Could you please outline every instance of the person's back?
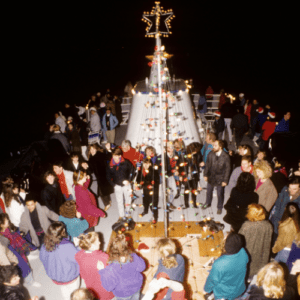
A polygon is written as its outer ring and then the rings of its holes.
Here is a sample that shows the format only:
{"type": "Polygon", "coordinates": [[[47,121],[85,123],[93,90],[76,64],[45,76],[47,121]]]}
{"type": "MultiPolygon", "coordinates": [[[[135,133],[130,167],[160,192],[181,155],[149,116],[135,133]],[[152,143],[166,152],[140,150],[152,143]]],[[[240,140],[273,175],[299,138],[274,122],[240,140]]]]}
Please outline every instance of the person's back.
{"type": "Polygon", "coordinates": [[[245,279],[247,268],[247,264],[249,260],[246,252],[243,247],[243,242],[241,236],[232,232],[228,236],[225,242],[225,249],[226,253],[216,260],[213,265],[204,287],[204,291],[208,293],[213,292],[216,300],[217,299],[225,298],[224,299],[232,300],[239,296],[244,292],[246,287],[245,283],[245,279]]]}

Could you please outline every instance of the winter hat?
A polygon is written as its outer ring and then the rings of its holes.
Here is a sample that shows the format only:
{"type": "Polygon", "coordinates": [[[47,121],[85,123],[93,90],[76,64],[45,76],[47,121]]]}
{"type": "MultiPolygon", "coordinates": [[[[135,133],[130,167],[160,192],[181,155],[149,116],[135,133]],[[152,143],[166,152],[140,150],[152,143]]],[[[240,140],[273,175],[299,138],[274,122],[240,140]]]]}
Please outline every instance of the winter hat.
{"type": "Polygon", "coordinates": [[[93,107],[89,109],[92,111],[96,111],[95,112],[97,111],[96,108],[93,107]]]}
{"type": "Polygon", "coordinates": [[[245,97],[244,96],[244,93],[240,93],[239,96],[241,98],[245,97]]]}
{"type": "Polygon", "coordinates": [[[270,117],[270,118],[274,119],[276,116],[277,115],[273,112],[269,112],[268,114],[270,117]]]}
{"type": "Polygon", "coordinates": [[[219,111],[215,111],[214,114],[215,116],[220,117],[221,117],[221,112],[219,111]]]}
{"type": "Polygon", "coordinates": [[[260,107],[257,109],[258,113],[263,113],[264,112],[264,108],[262,107],[260,107]]]}
{"type": "Polygon", "coordinates": [[[241,235],[234,233],[230,233],[227,237],[225,242],[225,246],[226,254],[230,255],[235,254],[239,252],[243,246],[243,241],[241,235]]]}

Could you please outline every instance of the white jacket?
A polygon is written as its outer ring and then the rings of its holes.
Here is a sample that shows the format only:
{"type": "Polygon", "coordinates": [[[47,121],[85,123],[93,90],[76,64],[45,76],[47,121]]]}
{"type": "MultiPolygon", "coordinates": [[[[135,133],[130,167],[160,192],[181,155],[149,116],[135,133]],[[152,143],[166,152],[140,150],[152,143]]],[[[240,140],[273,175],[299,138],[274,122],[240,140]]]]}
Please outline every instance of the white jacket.
{"type": "Polygon", "coordinates": [[[17,201],[13,199],[11,202],[10,207],[8,207],[7,206],[6,211],[10,219],[11,223],[12,223],[17,227],[19,227],[20,221],[22,215],[25,210],[25,207],[23,206],[24,205],[17,202],[17,201]]]}
{"type": "Polygon", "coordinates": [[[97,112],[93,113],[95,114],[91,114],[90,121],[90,130],[94,132],[99,132],[101,130],[100,119],[100,118],[97,112]]]}

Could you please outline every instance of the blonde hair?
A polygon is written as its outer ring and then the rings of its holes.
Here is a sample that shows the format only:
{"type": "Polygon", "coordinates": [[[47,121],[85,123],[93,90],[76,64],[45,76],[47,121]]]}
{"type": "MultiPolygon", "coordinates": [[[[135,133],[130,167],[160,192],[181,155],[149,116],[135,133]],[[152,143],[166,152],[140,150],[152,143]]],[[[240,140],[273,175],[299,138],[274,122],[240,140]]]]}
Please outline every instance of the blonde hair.
{"type": "Polygon", "coordinates": [[[91,291],[90,291],[86,288],[80,288],[72,292],[71,296],[71,300],[94,300],[95,298],[91,291]]]}
{"type": "Polygon", "coordinates": [[[121,257],[125,257],[125,261],[132,261],[132,251],[130,248],[126,239],[126,236],[123,234],[118,234],[112,242],[109,249],[109,262],[121,262],[121,257]]]}
{"type": "Polygon", "coordinates": [[[262,171],[264,174],[264,179],[267,179],[271,177],[272,175],[272,169],[270,165],[267,161],[263,160],[261,161],[257,161],[254,165],[254,174],[255,178],[259,178],[258,177],[256,173],[256,172],[258,169],[262,171]]]}
{"type": "Polygon", "coordinates": [[[176,246],[174,242],[170,239],[167,238],[163,238],[158,241],[157,248],[159,252],[162,259],[162,263],[167,269],[171,269],[172,268],[177,267],[178,264],[174,256],[174,255],[176,252],[176,246]]]}
{"type": "Polygon", "coordinates": [[[79,238],[79,247],[84,250],[89,250],[94,242],[98,239],[100,241],[98,233],[94,232],[90,232],[86,234],[80,234],[78,238],[79,238]]]}
{"type": "Polygon", "coordinates": [[[258,272],[256,285],[263,288],[264,292],[264,296],[268,298],[277,299],[282,298],[286,289],[286,282],[284,278],[284,271],[281,265],[276,262],[271,262],[265,266],[258,272]]]}
{"type": "Polygon", "coordinates": [[[248,212],[246,216],[247,219],[252,222],[261,221],[266,219],[266,212],[263,206],[262,206],[258,204],[253,204],[255,203],[248,205],[248,212]]]}

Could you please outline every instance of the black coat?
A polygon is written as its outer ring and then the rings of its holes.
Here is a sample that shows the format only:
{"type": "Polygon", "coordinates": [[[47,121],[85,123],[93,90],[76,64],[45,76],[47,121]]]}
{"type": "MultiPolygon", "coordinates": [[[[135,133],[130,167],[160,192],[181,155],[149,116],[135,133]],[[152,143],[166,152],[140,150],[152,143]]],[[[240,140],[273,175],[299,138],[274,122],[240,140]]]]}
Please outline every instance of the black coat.
{"type": "Polygon", "coordinates": [[[149,168],[149,172],[145,175],[147,176],[143,176],[143,171],[142,173],[143,165],[142,167],[141,165],[140,170],[138,170],[136,181],[137,183],[143,185],[141,186],[146,187],[149,185],[153,185],[152,183],[154,180],[154,184],[157,188],[158,187],[160,182],[159,171],[154,169],[151,165],[149,168]],[[144,184],[141,184],[142,183],[144,184]]]}
{"type": "Polygon", "coordinates": [[[253,203],[258,204],[258,202],[259,198],[257,193],[253,191],[246,193],[244,193],[240,192],[236,187],[232,189],[230,197],[224,207],[226,209],[227,213],[224,217],[224,221],[230,224],[236,232],[238,232],[242,225],[247,219],[246,220],[246,216],[248,209],[248,205],[253,203]]]}
{"type": "Polygon", "coordinates": [[[97,179],[98,188],[99,188],[103,196],[106,196],[112,194],[113,192],[112,186],[109,183],[107,179],[107,163],[108,165],[107,159],[107,155],[103,152],[97,151],[95,155],[94,156],[90,155],[89,160],[89,167],[91,172],[94,173],[97,179]]]}
{"type": "Polygon", "coordinates": [[[218,185],[218,186],[222,185],[222,182],[228,183],[230,175],[231,167],[230,158],[228,154],[223,150],[222,149],[220,156],[218,157],[214,151],[212,151],[208,154],[206,163],[204,171],[204,176],[209,178],[208,179],[208,183],[212,185],[218,185]]]}
{"type": "Polygon", "coordinates": [[[65,202],[65,199],[61,191],[60,184],[59,186],[58,182],[54,182],[54,184],[53,185],[47,184],[43,190],[42,189],[41,196],[42,204],[43,204],[48,207],[51,211],[53,211],[59,215],[59,209],[61,205],[65,202]]]}
{"type": "Polygon", "coordinates": [[[222,116],[225,120],[225,118],[230,118],[232,119],[236,113],[236,106],[233,104],[229,102],[227,102],[223,104],[221,108],[221,112],[222,116]]]}
{"type": "Polygon", "coordinates": [[[237,129],[237,130],[241,130],[245,132],[249,131],[248,130],[248,117],[246,115],[239,113],[238,114],[234,116],[232,120],[231,127],[237,129]]]}
{"type": "Polygon", "coordinates": [[[119,165],[113,165],[112,162],[113,158],[109,163],[106,168],[106,177],[109,183],[113,186],[117,185],[116,184],[120,186],[124,186],[123,182],[124,180],[131,181],[133,177],[135,169],[134,168],[130,161],[126,160],[122,157],[122,159],[119,165]]]}
{"type": "Polygon", "coordinates": [[[219,133],[224,131],[225,127],[225,124],[224,119],[225,118],[221,117],[217,120],[216,118],[213,124],[213,126],[216,132],[217,138],[219,133]]]}

